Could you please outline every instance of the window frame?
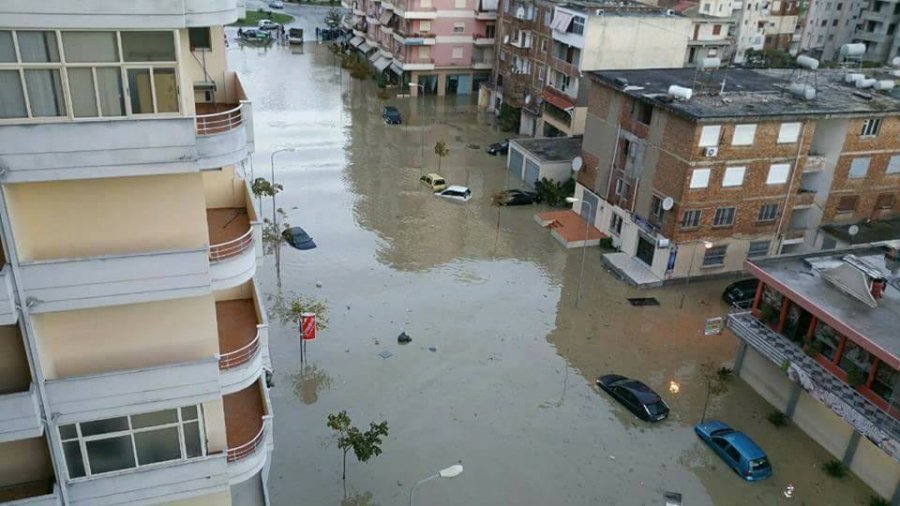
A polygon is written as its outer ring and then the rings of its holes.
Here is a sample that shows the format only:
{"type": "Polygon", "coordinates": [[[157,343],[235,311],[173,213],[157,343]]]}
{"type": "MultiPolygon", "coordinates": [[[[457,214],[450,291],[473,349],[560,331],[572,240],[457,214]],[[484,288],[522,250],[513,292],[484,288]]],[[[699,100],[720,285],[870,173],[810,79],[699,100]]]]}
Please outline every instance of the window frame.
{"type": "Polygon", "coordinates": [[[875,209],[880,211],[893,209],[896,205],[896,195],[893,193],[881,193],[876,196],[875,209]]]}
{"type": "Polygon", "coordinates": [[[720,267],[725,265],[725,260],[727,256],[728,246],[727,244],[723,245],[714,245],[707,249],[705,249],[701,267],[720,267]]]}
{"type": "Polygon", "coordinates": [[[855,194],[853,195],[845,195],[839,196],[838,200],[835,205],[835,212],[838,214],[855,213],[859,206],[860,196],[855,194]],[[854,206],[853,204],[852,208],[846,207],[842,207],[841,203],[845,201],[845,199],[852,199],[854,206]]]}
{"type": "Polygon", "coordinates": [[[768,256],[769,249],[771,248],[771,240],[760,240],[756,241],[750,241],[748,245],[747,256],[748,260],[749,259],[759,258],[768,256]],[[765,248],[754,247],[754,245],[761,245],[764,244],[765,248]]]}
{"type": "Polygon", "coordinates": [[[863,121],[860,131],[859,137],[864,138],[872,138],[877,137],[880,131],[880,127],[882,123],[882,118],[868,118],[863,121]]]}
{"type": "Polygon", "coordinates": [[[697,189],[705,189],[709,187],[709,183],[711,176],[711,168],[694,168],[688,181],[690,190],[697,189]],[[695,180],[698,183],[695,187],[695,180]],[[703,180],[701,187],[701,180],[703,180]]]}
{"type": "Polygon", "coordinates": [[[768,203],[766,204],[762,204],[759,209],[756,220],[757,223],[766,223],[766,224],[774,222],[778,218],[779,206],[777,203],[768,203]]]}
{"type": "Polygon", "coordinates": [[[686,230],[698,229],[700,226],[702,215],[702,210],[696,209],[691,209],[683,211],[680,222],[680,228],[686,230]]]}
{"type": "Polygon", "coordinates": [[[724,188],[738,188],[743,186],[743,182],[746,176],[746,166],[726,166],[723,175],[721,185],[724,188]],[[729,182],[729,174],[732,174],[732,181],[729,182]],[[739,172],[739,178],[733,175],[739,172]],[[736,178],[738,182],[734,182],[736,178]]]}
{"type": "Polygon", "coordinates": [[[785,122],[780,124],[778,135],[776,142],[778,144],[792,144],[798,142],[802,128],[802,123],[798,122],[785,122]]]}
{"type": "Polygon", "coordinates": [[[711,147],[717,147],[720,145],[722,125],[704,125],[701,129],[700,137],[698,143],[698,147],[702,148],[711,147]]]}
{"type": "Polygon", "coordinates": [[[586,23],[586,19],[584,17],[573,15],[569,27],[568,32],[577,35],[583,35],[586,23]],[[579,28],[576,31],[576,26],[579,28]]]}
{"type": "Polygon", "coordinates": [[[769,165],[769,170],[767,174],[766,183],[768,185],[777,185],[786,184],[789,182],[791,174],[791,163],[773,163],[769,165]],[[773,179],[773,176],[779,174],[776,171],[776,167],[778,171],[785,167],[784,179],[782,180],[773,179]]]}
{"type": "Polygon", "coordinates": [[[757,129],[757,123],[749,123],[747,124],[739,124],[735,125],[732,137],[731,145],[743,147],[752,146],[755,141],[755,133],[757,129]],[[739,133],[741,134],[739,140],[739,133]]]}
{"type": "Polygon", "coordinates": [[[859,157],[851,159],[848,169],[847,178],[851,180],[865,179],[867,177],[869,169],[871,165],[871,157],[859,157]],[[860,167],[864,165],[860,172],[859,166],[860,167]],[[853,172],[856,167],[856,173],[853,172]]]}
{"type": "Polygon", "coordinates": [[[737,206],[716,207],[713,218],[712,227],[715,228],[726,228],[733,227],[736,217],[737,206]],[[725,221],[721,221],[720,218],[728,218],[727,222],[725,221]]]}

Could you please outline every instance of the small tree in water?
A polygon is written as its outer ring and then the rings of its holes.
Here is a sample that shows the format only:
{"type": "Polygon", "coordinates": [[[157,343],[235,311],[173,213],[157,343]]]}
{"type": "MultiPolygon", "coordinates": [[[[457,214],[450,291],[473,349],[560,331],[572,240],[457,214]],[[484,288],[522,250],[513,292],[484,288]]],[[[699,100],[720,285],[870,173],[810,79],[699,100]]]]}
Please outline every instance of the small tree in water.
{"type": "Polygon", "coordinates": [[[328,328],[327,308],[324,303],[318,301],[310,298],[306,298],[291,292],[286,295],[280,294],[268,296],[271,303],[271,312],[284,326],[299,326],[301,315],[304,313],[312,313],[316,314],[316,330],[324,330],[328,328]]]}
{"type": "Polygon", "coordinates": [[[343,455],[343,463],[342,480],[346,497],[346,477],[347,455],[351,449],[359,462],[366,462],[373,457],[381,454],[382,438],[388,436],[388,425],[385,420],[379,423],[371,422],[369,430],[364,432],[352,425],[351,419],[345,410],[335,414],[329,414],[327,418],[327,427],[334,431],[337,444],[343,455]]]}
{"type": "Polygon", "coordinates": [[[324,19],[325,25],[330,29],[337,29],[340,24],[342,19],[342,15],[340,11],[336,8],[331,8],[327,13],[324,19]]]}
{"type": "Polygon", "coordinates": [[[438,173],[441,169],[441,159],[449,154],[449,150],[447,146],[445,141],[439,139],[434,146],[434,152],[438,158],[438,173]]]}

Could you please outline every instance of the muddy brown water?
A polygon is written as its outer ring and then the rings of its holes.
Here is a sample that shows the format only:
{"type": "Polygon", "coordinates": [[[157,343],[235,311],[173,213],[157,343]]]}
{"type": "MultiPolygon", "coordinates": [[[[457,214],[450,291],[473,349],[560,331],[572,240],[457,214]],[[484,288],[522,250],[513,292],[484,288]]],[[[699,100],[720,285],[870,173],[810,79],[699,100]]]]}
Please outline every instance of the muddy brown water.
{"type": "MultiPolygon", "coordinates": [[[[773,409],[740,380],[731,380],[727,392],[711,399],[707,417],[723,419],[748,433],[766,450],[774,464],[774,477],[761,483],[744,483],[697,440],[690,427],[700,419],[707,388],[700,372],[702,363],[731,366],[738,343],[726,330],[721,336],[702,336],[703,319],[727,312],[718,298],[725,280],[643,291],[629,288],[602,269],[599,249],[588,249],[580,310],[574,307],[583,250],[564,251],[532,218],[540,206],[499,209],[490,204],[491,193],[517,184],[504,170],[504,158],[485,155],[484,146],[502,138],[488,115],[478,113],[469,97],[390,98],[385,102],[400,108],[405,125],[384,126],[373,82],[351,81],[325,47],[308,42],[303,49],[243,47],[232,43],[228,65],[239,72],[253,102],[256,151],[252,161],[254,175],[269,177],[271,150],[291,146],[299,151],[277,155],[276,180],[285,186],[277,201],[291,224],[305,228],[319,246],[312,251],[283,250],[280,288],[327,301],[331,326],[308,346],[310,364],[301,371],[297,331],[272,320],[270,344],[274,367],[275,449],[269,485],[273,505],[405,505],[412,483],[459,461],[466,469],[458,478],[427,482],[416,491],[417,505],[659,505],[665,491],[681,492],[685,505],[866,504],[871,491],[854,478],[833,480],[819,468],[830,456],[794,427],[775,429],[764,417],[773,409]],[[391,429],[381,455],[366,463],[349,462],[347,499],[342,495],[340,451],[332,444],[325,422],[327,414],[347,409],[357,426],[386,419],[391,429]],[[610,371],[640,378],[659,391],[672,408],[672,418],[655,426],[641,422],[594,387],[596,376],[610,371]],[[435,198],[418,181],[420,174],[438,169],[432,146],[440,138],[451,148],[439,171],[452,183],[470,186],[475,197],[464,205],[435,198]],[[626,297],[657,297],[661,306],[633,307],[626,297]],[[413,338],[409,345],[398,345],[395,337],[403,330],[413,338]],[[782,493],[789,484],[795,487],[792,499],[782,493]],[[673,380],[680,388],[676,395],[668,390],[673,380]],[[677,308],[686,289],[684,309],[677,308]]],[[[270,294],[279,290],[271,255],[260,269],[261,291],[270,294]]],[[[263,216],[271,216],[271,200],[263,200],[263,216]]],[[[301,17],[298,22],[313,27],[316,19],[301,17]]]]}

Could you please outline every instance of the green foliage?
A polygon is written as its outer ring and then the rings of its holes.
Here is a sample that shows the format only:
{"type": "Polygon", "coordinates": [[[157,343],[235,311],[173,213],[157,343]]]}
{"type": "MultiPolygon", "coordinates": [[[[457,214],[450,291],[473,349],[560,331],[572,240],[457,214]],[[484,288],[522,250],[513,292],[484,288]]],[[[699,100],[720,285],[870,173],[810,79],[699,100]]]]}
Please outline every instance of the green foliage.
{"type": "Polygon", "coordinates": [[[779,316],[779,312],[770,306],[765,305],[760,312],[760,320],[765,323],[768,324],[774,323],[778,316],[779,316]]]}
{"type": "Polygon", "coordinates": [[[329,321],[327,311],[327,306],[323,303],[314,299],[300,296],[290,291],[288,294],[278,294],[269,296],[271,316],[277,317],[281,324],[287,326],[299,326],[300,318],[302,313],[312,313],[316,314],[316,326],[317,330],[324,330],[328,328],[329,321]]]}
{"type": "Polygon", "coordinates": [[[379,73],[374,76],[375,81],[378,88],[383,89],[385,88],[388,82],[387,78],[383,73],[379,73]]]}
{"type": "Polygon", "coordinates": [[[566,204],[566,198],[574,195],[574,191],[575,183],[574,179],[570,179],[563,184],[548,178],[543,178],[535,183],[535,189],[542,201],[553,207],[559,207],[566,204]]]}
{"type": "Polygon", "coordinates": [[[340,24],[343,17],[340,10],[336,8],[331,8],[326,14],[324,20],[325,25],[330,29],[334,29],[338,28],[340,24]]]}
{"type": "Polygon", "coordinates": [[[287,221],[287,213],[279,207],[276,211],[280,219],[277,226],[266,218],[263,219],[262,236],[265,254],[271,254],[279,250],[281,245],[285,242],[283,232],[292,227],[287,221]]]}
{"type": "Polygon", "coordinates": [[[239,19],[230,25],[232,26],[251,27],[257,27],[259,20],[268,19],[280,24],[285,24],[293,22],[295,18],[289,15],[267,11],[261,8],[256,11],[247,10],[245,17],[239,19]]]}
{"type": "Polygon", "coordinates": [[[867,380],[867,374],[860,368],[852,363],[848,363],[845,368],[847,372],[847,384],[854,388],[861,385],[865,384],[867,380]]]}
{"type": "Polygon", "coordinates": [[[360,58],[356,53],[342,55],[341,67],[348,70],[351,76],[351,77],[362,80],[369,79],[372,75],[372,71],[368,63],[364,58],[360,58]]]}
{"type": "Polygon", "coordinates": [[[261,177],[254,180],[251,186],[251,191],[256,198],[267,197],[273,197],[278,193],[283,190],[283,185],[276,183],[274,185],[266,179],[261,177]]]}
{"type": "Polygon", "coordinates": [[[823,466],[824,471],[831,477],[839,479],[845,477],[847,473],[846,467],[841,461],[837,460],[832,460],[825,463],[823,466]]]}
{"type": "Polygon", "coordinates": [[[508,132],[519,131],[520,113],[520,109],[510,107],[510,106],[505,103],[501,104],[501,105],[498,117],[498,126],[501,131],[508,132]]]}
{"type": "Polygon", "coordinates": [[[441,168],[441,164],[442,158],[447,156],[449,153],[449,149],[447,146],[446,142],[442,140],[438,140],[435,144],[434,148],[434,152],[438,159],[438,172],[440,173],[441,168]]]}
{"type": "Polygon", "coordinates": [[[613,250],[614,248],[612,238],[608,237],[601,238],[599,244],[600,248],[607,250],[613,250]]]}
{"type": "Polygon", "coordinates": [[[787,416],[783,413],[777,410],[769,413],[766,418],[771,423],[776,427],[782,427],[786,425],[788,421],[787,416]]]}
{"type": "Polygon", "coordinates": [[[733,372],[730,368],[724,367],[716,367],[710,362],[702,363],[700,368],[703,376],[708,381],[709,390],[712,395],[718,395],[727,392],[731,377],[733,376],[733,372]]]}
{"type": "Polygon", "coordinates": [[[883,498],[876,496],[872,496],[869,501],[869,506],[890,506],[890,501],[887,500],[883,498]]]}
{"type": "Polygon", "coordinates": [[[820,341],[816,340],[812,340],[806,348],[805,352],[809,357],[814,358],[820,354],[824,348],[824,344],[820,341]]]}
{"type": "Polygon", "coordinates": [[[382,439],[388,435],[388,425],[386,421],[378,423],[370,422],[369,430],[364,432],[352,425],[352,421],[346,411],[342,411],[336,414],[328,414],[327,419],[327,427],[334,431],[337,445],[343,454],[343,470],[342,479],[346,482],[346,456],[351,449],[359,462],[365,462],[382,453],[382,439]]]}

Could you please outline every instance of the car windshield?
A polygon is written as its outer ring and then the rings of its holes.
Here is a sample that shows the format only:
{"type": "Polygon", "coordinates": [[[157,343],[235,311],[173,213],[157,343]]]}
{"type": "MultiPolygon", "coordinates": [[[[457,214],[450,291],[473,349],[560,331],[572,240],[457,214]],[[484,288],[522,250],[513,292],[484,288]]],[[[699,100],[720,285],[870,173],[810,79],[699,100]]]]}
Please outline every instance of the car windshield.
{"type": "Polygon", "coordinates": [[[727,428],[723,429],[720,429],[715,431],[710,434],[710,436],[716,437],[720,437],[731,433],[734,432],[733,429],[727,428]]]}
{"type": "Polygon", "coordinates": [[[444,185],[445,183],[445,181],[443,179],[437,178],[433,180],[433,184],[438,185],[444,185]]]}
{"type": "Polygon", "coordinates": [[[666,412],[667,408],[665,404],[661,401],[654,403],[646,405],[648,411],[651,416],[655,416],[660,415],[666,412]]]}
{"type": "Polygon", "coordinates": [[[750,466],[751,470],[757,470],[764,469],[770,467],[769,461],[765,458],[755,459],[750,461],[750,466]]]}

